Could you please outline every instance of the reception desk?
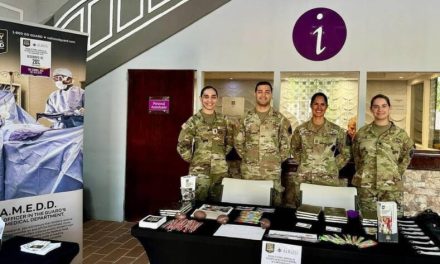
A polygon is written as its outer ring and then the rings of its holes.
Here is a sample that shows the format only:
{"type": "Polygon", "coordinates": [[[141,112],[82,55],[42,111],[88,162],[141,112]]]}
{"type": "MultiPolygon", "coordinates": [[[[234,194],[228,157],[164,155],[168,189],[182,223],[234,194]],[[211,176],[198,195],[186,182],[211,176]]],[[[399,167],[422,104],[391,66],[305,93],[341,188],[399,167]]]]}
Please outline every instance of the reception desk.
{"type": "MultiPolygon", "coordinates": [[[[246,264],[256,264],[261,262],[261,253],[262,241],[249,240],[234,238],[212,236],[220,225],[215,220],[205,220],[202,226],[192,234],[175,232],[168,232],[162,229],[152,229],[140,228],[137,224],[132,228],[131,232],[142,244],[152,264],[204,263],[217,264],[235,263],[246,264]]],[[[299,245],[302,246],[302,263],[318,264],[333,263],[363,263],[367,264],[414,263],[422,263],[429,264],[440,263],[440,257],[433,256],[419,255],[414,251],[404,237],[400,237],[399,244],[379,244],[371,248],[361,249],[350,246],[340,246],[323,242],[313,243],[291,240],[275,239],[263,236],[263,240],[299,245]]],[[[309,231],[295,226],[297,220],[294,214],[294,209],[286,208],[277,208],[274,214],[265,213],[263,217],[269,218],[272,224],[271,229],[276,230],[303,232],[310,232],[320,234],[324,233],[325,225],[322,221],[313,223],[312,229],[309,231]]],[[[346,225],[330,224],[342,227],[344,233],[366,236],[358,221],[351,221],[346,225]]],[[[230,215],[230,219],[237,217],[238,213],[235,209],[230,215]]]]}

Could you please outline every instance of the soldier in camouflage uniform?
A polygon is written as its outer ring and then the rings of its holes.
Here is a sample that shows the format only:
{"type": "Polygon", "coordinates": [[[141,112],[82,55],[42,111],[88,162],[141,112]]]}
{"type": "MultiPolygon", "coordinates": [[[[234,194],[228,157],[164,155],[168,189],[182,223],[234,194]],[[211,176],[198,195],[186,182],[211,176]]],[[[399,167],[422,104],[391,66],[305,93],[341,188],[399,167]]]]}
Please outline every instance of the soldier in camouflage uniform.
{"type": "Polygon", "coordinates": [[[289,148],[288,144],[290,139],[289,129],[290,125],[289,121],[280,113],[271,107],[270,103],[272,98],[272,85],[268,82],[259,82],[256,86],[255,90],[256,100],[256,108],[247,112],[240,125],[240,129],[235,138],[235,147],[238,153],[242,157],[241,171],[243,179],[258,180],[274,180],[274,190],[272,200],[273,205],[281,205],[282,201],[282,193],[284,189],[281,184],[281,163],[289,157],[289,148]]]}
{"type": "Polygon", "coordinates": [[[207,86],[202,89],[201,96],[203,109],[191,117],[182,125],[182,129],[179,135],[177,147],[177,151],[184,160],[190,163],[189,174],[197,176],[196,185],[196,200],[205,201],[220,201],[221,197],[221,183],[223,178],[227,176],[228,172],[228,167],[226,161],[226,154],[233,148],[233,132],[232,125],[225,116],[220,113],[215,112],[215,108],[218,95],[216,89],[211,86],[207,86]]]}
{"type": "Polygon", "coordinates": [[[358,195],[360,202],[361,210],[370,211],[376,211],[376,201],[394,201],[398,204],[399,215],[403,215],[403,209],[401,205],[403,198],[403,185],[402,176],[410,162],[412,152],[414,148],[414,144],[405,131],[397,126],[389,120],[389,112],[391,107],[389,98],[383,95],[379,94],[371,99],[370,109],[374,116],[374,121],[360,129],[356,134],[353,145],[353,152],[356,169],[356,173],[351,183],[358,188],[358,195]]]}
{"type": "MultiPolygon", "coordinates": [[[[311,99],[312,119],[295,128],[291,142],[291,153],[294,160],[298,162],[298,166],[297,175],[294,180],[296,196],[299,194],[299,188],[301,183],[308,183],[332,186],[347,186],[346,180],[339,178],[339,170],[344,167],[351,157],[351,152],[350,147],[346,143],[346,132],[339,126],[329,121],[324,116],[329,103],[326,95],[322,93],[315,93],[311,99]]],[[[300,197],[296,197],[298,203],[300,197]]]]}

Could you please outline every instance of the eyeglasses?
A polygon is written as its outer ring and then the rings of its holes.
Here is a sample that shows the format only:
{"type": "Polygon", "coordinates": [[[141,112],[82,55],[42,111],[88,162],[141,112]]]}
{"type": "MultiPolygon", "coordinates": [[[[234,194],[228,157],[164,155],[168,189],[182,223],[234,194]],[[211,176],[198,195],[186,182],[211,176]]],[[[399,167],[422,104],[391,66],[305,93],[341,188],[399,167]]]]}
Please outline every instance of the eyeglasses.
{"type": "Polygon", "coordinates": [[[55,81],[66,81],[68,77],[63,75],[56,75],[51,78],[55,81]]]}

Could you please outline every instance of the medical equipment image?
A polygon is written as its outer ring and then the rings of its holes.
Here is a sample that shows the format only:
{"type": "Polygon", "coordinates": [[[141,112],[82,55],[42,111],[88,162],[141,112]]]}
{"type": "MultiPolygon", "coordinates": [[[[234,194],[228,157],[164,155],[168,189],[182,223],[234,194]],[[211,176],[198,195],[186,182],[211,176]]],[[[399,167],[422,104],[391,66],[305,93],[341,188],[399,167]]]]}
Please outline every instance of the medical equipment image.
{"type": "Polygon", "coordinates": [[[79,120],[67,120],[72,117],[63,114],[58,118],[67,125],[62,129],[54,129],[41,125],[30,115],[16,103],[13,94],[6,90],[0,90],[0,173],[0,200],[12,199],[37,195],[77,190],[83,187],[82,165],[83,161],[83,116],[77,116],[79,120]]]}

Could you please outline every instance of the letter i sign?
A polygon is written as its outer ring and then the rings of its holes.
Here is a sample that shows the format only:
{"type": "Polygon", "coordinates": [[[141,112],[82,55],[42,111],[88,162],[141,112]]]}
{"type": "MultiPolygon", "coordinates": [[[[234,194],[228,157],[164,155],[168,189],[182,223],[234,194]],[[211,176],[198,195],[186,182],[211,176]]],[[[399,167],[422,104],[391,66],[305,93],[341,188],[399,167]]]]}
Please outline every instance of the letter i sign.
{"type": "Polygon", "coordinates": [[[308,11],[301,16],[296,22],[293,29],[292,36],[293,43],[296,49],[301,55],[307,59],[315,61],[322,61],[333,57],[341,50],[345,42],[347,34],[347,31],[345,23],[341,16],[333,10],[325,8],[316,8],[308,11]]]}

